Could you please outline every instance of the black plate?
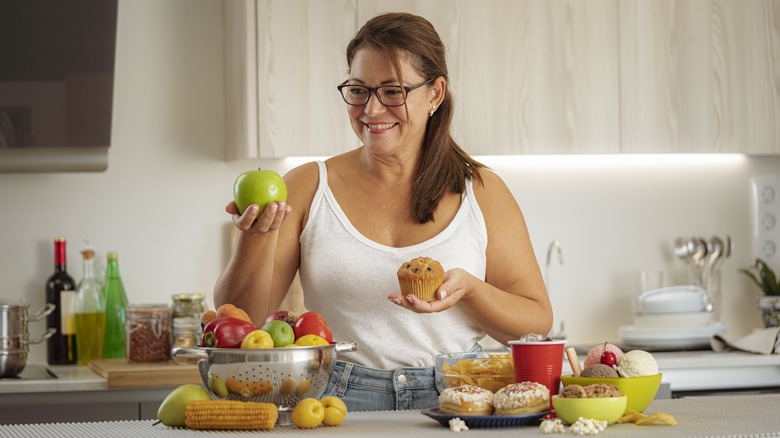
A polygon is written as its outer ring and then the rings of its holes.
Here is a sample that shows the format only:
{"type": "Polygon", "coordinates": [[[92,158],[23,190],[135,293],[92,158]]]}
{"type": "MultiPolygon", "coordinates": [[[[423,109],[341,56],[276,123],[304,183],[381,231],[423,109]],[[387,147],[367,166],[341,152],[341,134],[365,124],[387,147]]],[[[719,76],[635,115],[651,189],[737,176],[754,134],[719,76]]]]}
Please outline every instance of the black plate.
{"type": "Polygon", "coordinates": [[[423,414],[439,422],[443,427],[450,427],[449,420],[455,418],[461,418],[469,428],[491,428],[514,427],[534,425],[543,417],[549,415],[553,411],[548,411],[526,415],[498,415],[482,416],[454,415],[441,413],[440,408],[422,409],[423,414]]]}

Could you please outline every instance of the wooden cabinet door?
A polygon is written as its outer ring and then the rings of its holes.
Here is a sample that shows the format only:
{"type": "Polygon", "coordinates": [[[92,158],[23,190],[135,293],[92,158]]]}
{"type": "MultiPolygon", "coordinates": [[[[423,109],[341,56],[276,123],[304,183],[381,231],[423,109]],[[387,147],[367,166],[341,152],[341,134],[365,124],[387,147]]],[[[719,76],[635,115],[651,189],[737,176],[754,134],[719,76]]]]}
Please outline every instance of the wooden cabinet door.
{"type": "Polygon", "coordinates": [[[487,1],[413,0],[402,1],[360,0],[358,22],[362,23],[381,11],[402,10],[422,15],[432,22],[448,49],[448,64],[452,91],[457,105],[452,134],[470,154],[618,153],[619,149],[617,30],[617,0],[574,1],[566,0],[491,0],[487,1]]]}
{"type": "Polygon", "coordinates": [[[780,152],[780,0],[730,0],[662,1],[625,0],[619,2],[620,64],[621,151],[632,153],[657,152],[735,152],[763,154],[780,152]]]}
{"type": "Polygon", "coordinates": [[[259,148],[261,157],[272,158],[291,156],[330,156],[355,148],[357,140],[349,125],[346,107],[336,88],[346,77],[345,47],[357,29],[355,21],[355,2],[348,0],[257,0],[257,75],[259,148]]]}

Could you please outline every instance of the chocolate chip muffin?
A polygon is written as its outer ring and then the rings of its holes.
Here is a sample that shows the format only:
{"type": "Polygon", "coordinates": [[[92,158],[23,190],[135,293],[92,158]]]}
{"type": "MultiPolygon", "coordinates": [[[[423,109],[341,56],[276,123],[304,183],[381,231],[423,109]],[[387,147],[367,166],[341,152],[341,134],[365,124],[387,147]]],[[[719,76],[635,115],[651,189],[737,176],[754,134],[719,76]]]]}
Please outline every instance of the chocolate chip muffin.
{"type": "Polygon", "coordinates": [[[425,301],[432,301],[436,299],[436,289],[443,283],[444,270],[439,262],[429,257],[418,257],[402,264],[398,270],[397,274],[402,295],[412,294],[425,301]]]}

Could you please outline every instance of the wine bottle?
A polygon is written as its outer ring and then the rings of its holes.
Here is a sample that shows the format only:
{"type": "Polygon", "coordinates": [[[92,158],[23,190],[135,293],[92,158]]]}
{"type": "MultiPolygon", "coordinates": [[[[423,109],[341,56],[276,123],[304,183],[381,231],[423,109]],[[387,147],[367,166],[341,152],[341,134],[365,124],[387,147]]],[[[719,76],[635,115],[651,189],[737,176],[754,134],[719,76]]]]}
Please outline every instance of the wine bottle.
{"type": "Polygon", "coordinates": [[[118,256],[117,252],[109,252],[107,255],[106,282],[104,288],[104,296],[106,301],[105,324],[105,331],[103,349],[103,358],[125,358],[125,331],[127,299],[119,271],[118,256]]]}
{"type": "Polygon", "coordinates": [[[75,310],[77,295],[75,282],[67,272],[66,261],[66,239],[61,237],[54,240],[55,252],[55,271],[49,278],[46,285],[46,296],[47,302],[55,305],[55,310],[47,316],[47,328],[56,328],[56,332],[47,340],[48,352],[48,363],[53,365],[68,364],[75,364],[78,356],[74,314],[75,310]]]}
{"type": "Polygon", "coordinates": [[[87,365],[90,360],[102,358],[105,327],[105,305],[103,297],[102,287],[95,276],[94,259],[94,251],[88,247],[82,251],[83,263],[83,276],[79,283],[77,291],[77,308],[75,316],[77,341],[79,349],[79,362],[83,365],[87,365]]]}

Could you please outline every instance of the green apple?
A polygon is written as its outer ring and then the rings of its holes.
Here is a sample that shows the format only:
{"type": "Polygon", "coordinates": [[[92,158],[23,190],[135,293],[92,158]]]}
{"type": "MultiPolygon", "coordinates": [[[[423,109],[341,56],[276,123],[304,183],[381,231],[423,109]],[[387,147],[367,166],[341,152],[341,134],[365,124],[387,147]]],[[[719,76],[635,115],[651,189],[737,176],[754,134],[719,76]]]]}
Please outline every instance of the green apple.
{"type": "Polygon", "coordinates": [[[280,175],[276,172],[271,170],[257,170],[247,171],[239,175],[234,183],[233,190],[234,199],[241,215],[250,205],[255,204],[259,206],[258,216],[262,213],[268,204],[275,202],[286,201],[287,195],[287,189],[284,181],[280,175]]]}
{"type": "Polygon", "coordinates": [[[261,329],[270,335],[274,343],[274,347],[284,347],[294,343],[295,337],[293,328],[286,322],[278,320],[274,320],[263,325],[261,329]]]}
{"type": "Polygon", "coordinates": [[[195,400],[208,400],[212,398],[209,393],[203,386],[192,384],[186,384],[178,387],[171,392],[163,401],[158,410],[157,415],[158,419],[165,425],[171,427],[181,427],[185,426],[185,408],[188,402],[195,400]]]}

